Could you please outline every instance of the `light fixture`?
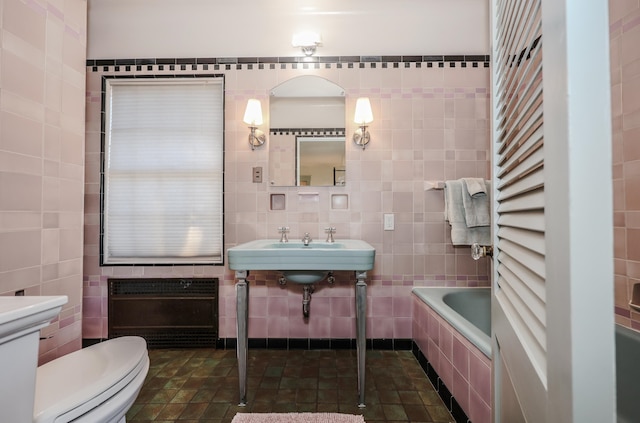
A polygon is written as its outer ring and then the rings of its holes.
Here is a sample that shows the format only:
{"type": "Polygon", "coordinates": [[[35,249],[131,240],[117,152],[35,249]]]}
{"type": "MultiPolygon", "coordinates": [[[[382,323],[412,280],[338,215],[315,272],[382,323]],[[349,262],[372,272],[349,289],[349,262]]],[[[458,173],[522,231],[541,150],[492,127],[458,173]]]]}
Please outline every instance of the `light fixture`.
{"type": "Polygon", "coordinates": [[[243,121],[248,124],[251,131],[248,137],[248,140],[252,150],[264,144],[266,140],[266,136],[263,131],[257,129],[257,126],[263,125],[262,110],[260,101],[256,99],[248,99],[243,121]]]}
{"type": "Polygon", "coordinates": [[[363,150],[370,140],[370,134],[367,130],[367,124],[373,121],[373,117],[369,98],[364,97],[362,98],[358,98],[356,104],[354,122],[358,124],[361,127],[354,132],[353,139],[354,143],[362,146],[363,150]]]}
{"type": "Polygon", "coordinates": [[[314,54],[316,50],[317,46],[321,45],[322,41],[320,34],[308,31],[304,32],[293,34],[292,41],[292,47],[300,47],[305,56],[310,56],[314,54]]]}

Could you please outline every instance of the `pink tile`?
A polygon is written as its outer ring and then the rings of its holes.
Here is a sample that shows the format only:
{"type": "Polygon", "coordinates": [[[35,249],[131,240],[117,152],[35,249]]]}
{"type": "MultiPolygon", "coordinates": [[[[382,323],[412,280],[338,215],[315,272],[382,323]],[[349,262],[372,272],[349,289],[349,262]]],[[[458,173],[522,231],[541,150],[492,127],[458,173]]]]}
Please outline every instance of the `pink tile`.
{"type": "Polygon", "coordinates": [[[439,376],[443,381],[447,387],[451,390],[453,389],[453,371],[454,373],[453,365],[446,357],[441,351],[439,353],[438,366],[437,368],[434,364],[434,367],[439,376]]]}
{"type": "Polygon", "coordinates": [[[367,337],[383,339],[392,339],[394,334],[393,320],[386,317],[372,317],[371,320],[371,327],[367,331],[367,337]]]}
{"type": "Polygon", "coordinates": [[[468,382],[454,367],[453,374],[453,384],[451,388],[452,393],[455,398],[467,415],[469,415],[470,411],[469,390],[470,390],[468,382]]]}
{"type": "Polygon", "coordinates": [[[353,323],[353,318],[339,317],[332,317],[330,325],[330,332],[332,338],[355,338],[355,331],[353,323]]]}
{"type": "Polygon", "coordinates": [[[453,352],[452,354],[453,346],[453,335],[449,325],[445,323],[440,325],[440,341],[441,339],[440,348],[445,356],[451,362],[453,358],[453,352]]]}
{"type": "MultiPolygon", "coordinates": [[[[289,338],[289,327],[288,323],[289,319],[286,317],[270,317],[268,320],[267,333],[262,337],[277,338],[289,338]]],[[[234,325],[235,328],[235,322],[234,325]]]]}
{"type": "Polygon", "coordinates": [[[476,423],[491,423],[491,410],[490,406],[486,404],[478,394],[472,389],[469,396],[469,411],[468,415],[469,419],[476,423]]]}
{"type": "Polygon", "coordinates": [[[341,298],[331,298],[331,316],[338,317],[353,317],[352,308],[352,303],[351,299],[347,298],[341,298]]]}
{"type": "Polygon", "coordinates": [[[440,341],[440,324],[438,318],[433,311],[429,310],[428,333],[433,342],[439,347],[440,341]]]}
{"type": "Polygon", "coordinates": [[[491,404],[491,369],[479,358],[474,354],[469,355],[470,363],[469,371],[470,375],[469,381],[472,387],[486,404],[491,404]]]}
{"type": "Polygon", "coordinates": [[[250,317],[248,321],[248,336],[251,338],[266,338],[267,334],[268,319],[264,317],[250,317]]]}
{"type": "Polygon", "coordinates": [[[389,297],[372,297],[371,300],[371,305],[369,314],[372,316],[382,316],[389,317],[393,316],[393,298],[389,297]]]}
{"type": "Polygon", "coordinates": [[[466,346],[456,337],[454,337],[453,340],[452,361],[455,368],[460,372],[461,376],[467,380],[469,380],[469,352],[466,346]]]}
{"type": "Polygon", "coordinates": [[[411,319],[410,317],[406,318],[395,318],[393,321],[394,326],[392,336],[393,339],[411,339],[412,336],[411,319]]]}

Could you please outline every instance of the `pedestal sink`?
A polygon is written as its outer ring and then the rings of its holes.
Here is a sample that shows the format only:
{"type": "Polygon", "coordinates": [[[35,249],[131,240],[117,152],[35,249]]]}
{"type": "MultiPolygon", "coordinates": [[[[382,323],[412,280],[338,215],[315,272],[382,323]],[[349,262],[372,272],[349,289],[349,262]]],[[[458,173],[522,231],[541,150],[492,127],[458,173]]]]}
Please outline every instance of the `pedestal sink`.
{"type": "Polygon", "coordinates": [[[290,271],[301,270],[324,271],[349,270],[372,270],[374,261],[375,250],[372,246],[364,241],[351,239],[337,240],[332,243],[313,241],[306,245],[301,242],[280,242],[274,239],[265,239],[248,242],[228,249],[229,267],[233,270],[271,270],[290,271]]]}
{"type": "Polygon", "coordinates": [[[235,270],[237,306],[237,350],[239,374],[240,406],[246,405],[248,338],[248,317],[249,287],[247,279],[250,270],[280,270],[288,281],[301,284],[311,284],[323,279],[329,271],[354,271],[357,281],[355,286],[356,314],[356,334],[358,377],[358,407],[365,407],[364,395],[365,389],[366,317],[366,272],[374,267],[375,249],[365,241],[351,239],[337,240],[333,243],[313,241],[307,244],[300,242],[281,242],[276,239],[265,239],[248,242],[228,249],[229,269],[235,270]]]}

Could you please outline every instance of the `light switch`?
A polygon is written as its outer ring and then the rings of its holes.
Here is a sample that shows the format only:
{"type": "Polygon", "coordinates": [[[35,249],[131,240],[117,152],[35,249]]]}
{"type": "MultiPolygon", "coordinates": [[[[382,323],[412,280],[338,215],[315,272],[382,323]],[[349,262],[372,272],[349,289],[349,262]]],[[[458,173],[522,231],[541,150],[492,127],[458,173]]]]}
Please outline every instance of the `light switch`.
{"type": "Polygon", "coordinates": [[[394,214],[384,214],[384,230],[394,230],[394,214]]]}

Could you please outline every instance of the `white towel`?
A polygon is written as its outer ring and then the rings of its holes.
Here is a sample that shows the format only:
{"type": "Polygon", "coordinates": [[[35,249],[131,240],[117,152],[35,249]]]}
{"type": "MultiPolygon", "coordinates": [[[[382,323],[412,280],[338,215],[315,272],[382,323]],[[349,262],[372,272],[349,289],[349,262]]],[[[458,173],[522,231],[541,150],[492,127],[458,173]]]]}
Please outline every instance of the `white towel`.
{"type": "Polygon", "coordinates": [[[486,195],[487,191],[485,184],[485,180],[481,178],[462,178],[463,182],[466,186],[467,191],[470,196],[475,198],[477,197],[486,195]]]}
{"type": "Polygon", "coordinates": [[[474,227],[490,225],[490,207],[489,198],[490,188],[484,180],[477,178],[462,178],[462,184],[466,188],[462,190],[462,197],[465,214],[465,218],[466,226],[470,228],[474,227]],[[475,179],[480,179],[482,187],[481,191],[476,187],[480,184],[475,179]],[[473,191],[475,194],[471,194],[473,191]]]}
{"type": "MultiPolygon", "coordinates": [[[[467,227],[462,196],[464,187],[461,180],[456,181],[447,181],[445,184],[445,219],[451,224],[451,238],[453,245],[469,245],[476,243],[483,245],[491,245],[491,230],[490,226],[467,227]]],[[[467,191],[463,194],[468,195],[467,191]]]]}

